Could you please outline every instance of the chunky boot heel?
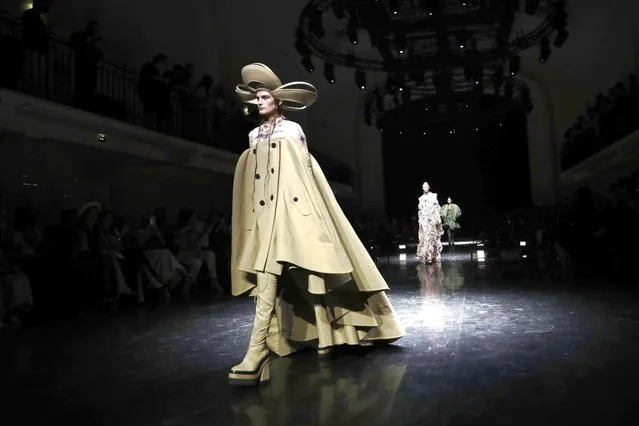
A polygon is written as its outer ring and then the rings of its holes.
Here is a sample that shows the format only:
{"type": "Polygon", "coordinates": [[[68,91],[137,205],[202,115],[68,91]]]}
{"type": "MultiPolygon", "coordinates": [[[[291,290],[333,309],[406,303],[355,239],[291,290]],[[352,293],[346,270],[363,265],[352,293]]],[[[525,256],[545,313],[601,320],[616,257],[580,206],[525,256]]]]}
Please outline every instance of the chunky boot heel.
{"type": "Polygon", "coordinates": [[[255,317],[250,339],[249,346],[244,358],[241,363],[232,367],[229,373],[229,383],[234,385],[245,386],[254,386],[260,383],[264,384],[270,382],[270,361],[269,350],[266,343],[270,322],[274,309],[277,285],[277,278],[273,275],[260,273],[258,275],[255,317]]]}
{"type": "Polygon", "coordinates": [[[232,369],[229,374],[229,383],[238,386],[256,386],[258,383],[263,384],[270,382],[270,357],[267,355],[259,364],[257,369],[253,371],[245,371],[237,369],[232,369]]]}

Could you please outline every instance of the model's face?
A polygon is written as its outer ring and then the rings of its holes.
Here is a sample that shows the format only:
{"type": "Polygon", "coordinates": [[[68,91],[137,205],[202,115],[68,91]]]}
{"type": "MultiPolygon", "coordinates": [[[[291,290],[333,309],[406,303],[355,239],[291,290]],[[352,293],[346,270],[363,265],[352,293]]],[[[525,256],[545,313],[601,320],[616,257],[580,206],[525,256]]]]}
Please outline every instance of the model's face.
{"type": "Polygon", "coordinates": [[[425,182],[422,187],[423,191],[425,192],[429,192],[430,187],[428,183],[425,182]]]}
{"type": "Polygon", "coordinates": [[[263,117],[270,117],[275,116],[278,112],[278,102],[269,91],[263,90],[256,93],[256,98],[259,114],[263,117]]]}
{"type": "Polygon", "coordinates": [[[449,197],[448,196],[447,203],[451,204],[449,203],[452,203],[452,199],[449,197]]]}

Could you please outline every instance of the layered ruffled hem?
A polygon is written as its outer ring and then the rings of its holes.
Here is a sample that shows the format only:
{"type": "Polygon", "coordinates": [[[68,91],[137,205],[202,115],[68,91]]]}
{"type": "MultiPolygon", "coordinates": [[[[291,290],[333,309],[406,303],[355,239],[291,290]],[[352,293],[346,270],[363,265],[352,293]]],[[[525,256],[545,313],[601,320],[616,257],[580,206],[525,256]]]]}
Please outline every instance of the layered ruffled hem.
{"type": "Polygon", "coordinates": [[[279,282],[279,292],[276,300],[275,313],[271,321],[267,343],[270,349],[279,356],[287,356],[301,349],[310,347],[323,348],[341,345],[359,345],[384,342],[389,343],[398,339],[405,335],[405,331],[399,322],[384,291],[360,292],[352,279],[339,286],[334,285],[338,280],[324,280],[321,276],[297,269],[292,273],[281,275],[279,282]],[[336,287],[331,289],[329,283],[336,287]]]}

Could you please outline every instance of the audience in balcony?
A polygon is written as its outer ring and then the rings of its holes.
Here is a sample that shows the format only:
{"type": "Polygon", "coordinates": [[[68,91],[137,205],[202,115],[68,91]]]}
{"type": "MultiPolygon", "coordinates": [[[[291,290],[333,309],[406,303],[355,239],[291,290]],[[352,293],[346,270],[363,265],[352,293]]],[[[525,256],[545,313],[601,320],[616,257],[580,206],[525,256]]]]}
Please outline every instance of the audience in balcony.
{"type": "Polygon", "coordinates": [[[21,77],[23,57],[23,52],[20,39],[20,26],[16,23],[11,22],[7,27],[0,28],[0,52],[4,61],[0,69],[0,87],[5,87],[11,90],[20,90],[21,77]]]}
{"type": "Polygon", "coordinates": [[[0,210],[0,328],[5,323],[13,325],[20,325],[24,317],[27,316],[30,310],[33,306],[33,301],[31,285],[28,276],[10,260],[9,254],[6,249],[6,245],[2,244],[8,227],[7,218],[7,214],[5,210],[0,210]]]}
{"type": "Polygon", "coordinates": [[[49,12],[52,0],[34,0],[32,8],[26,10],[22,16],[22,30],[21,47],[23,52],[22,67],[22,76],[21,89],[31,94],[36,94],[47,97],[49,96],[50,71],[49,55],[50,37],[50,29],[45,20],[45,16],[49,12]]]}
{"type": "Polygon", "coordinates": [[[50,10],[52,0],[34,0],[32,8],[25,10],[22,16],[22,37],[23,47],[25,51],[37,51],[43,54],[48,54],[50,38],[50,30],[45,21],[45,16],[50,10]]]}
{"type": "Polygon", "coordinates": [[[84,109],[91,109],[93,105],[94,97],[97,85],[97,80],[98,64],[103,55],[102,50],[96,45],[103,39],[99,34],[99,24],[95,21],[90,21],[86,26],[84,30],[73,33],[70,37],[70,46],[75,53],[74,88],[73,102],[76,107],[84,109]]]}
{"type": "Polygon", "coordinates": [[[163,76],[160,71],[161,66],[169,60],[166,55],[162,53],[158,53],[153,57],[151,61],[143,65],[138,75],[137,92],[142,103],[143,111],[143,122],[146,127],[162,129],[167,120],[167,115],[170,111],[170,104],[167,112],[165,100],[169,95],[166,79],[163,76]]]}
{"type": "Polygon", "coordinates": [[[562,149],[561,169],[567,170],[604,148],[616,142],[639,128],[639,86],[636,75],[632,74],[628,78],[627,86],[623,82],[619,82],[607,92],[607,97],[602,94],[597,95],[594,105],[588,108],[586,114],[579,116],[577,120],[565,134],[565,139],[562,149]]]}

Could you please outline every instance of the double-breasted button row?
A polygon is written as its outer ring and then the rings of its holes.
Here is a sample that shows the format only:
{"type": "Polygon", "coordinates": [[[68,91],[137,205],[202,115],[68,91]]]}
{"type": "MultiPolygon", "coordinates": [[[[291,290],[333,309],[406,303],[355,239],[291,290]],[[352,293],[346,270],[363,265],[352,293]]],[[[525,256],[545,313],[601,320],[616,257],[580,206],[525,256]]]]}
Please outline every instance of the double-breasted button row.
{"type": "MultiPolygon", "coordinates": [[[[259,202],[260,206],[264,206],[265,205],[265,201],[263,200],[262,200],[259,202]]],[[[274,200],[274,196],[272,194],[270,197],[271,202],[272,201],[274,200]]]]}
{"type": "MultiPolygon", "coordinates": [[[[277,147],[276,143],[272,143],[271,146],[272,148],[276,148],[277,147]]],[[[256,148],[255,148],[252,150],[253,154],[256,154],[256,148]]]]}

